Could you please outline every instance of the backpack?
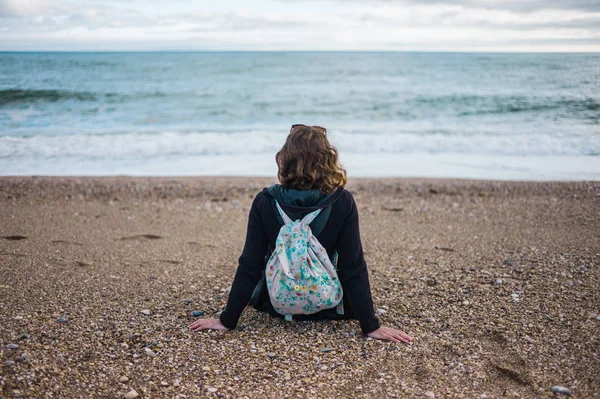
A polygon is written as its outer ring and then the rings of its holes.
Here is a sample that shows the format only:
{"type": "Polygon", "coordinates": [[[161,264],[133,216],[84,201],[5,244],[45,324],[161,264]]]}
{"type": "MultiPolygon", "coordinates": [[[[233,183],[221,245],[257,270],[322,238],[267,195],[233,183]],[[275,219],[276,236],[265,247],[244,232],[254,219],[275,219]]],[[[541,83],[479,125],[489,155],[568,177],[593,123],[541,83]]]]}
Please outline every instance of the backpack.
{"type": "Polygon", "coordinates": [[[301,220],[292,221],[275,200],[277,209],[285,224],[280,229],[276,242],[276,246],[267,263],[265,273],[269,297],[275,311],[285,316],[286,321],[292,320],[293,315],[306,315],[313,314],[325,309],[338,308],[338,313],[343,313],[342,304],[343,290],[334,265],[337,261],[337,252],[334,256],[333,263],[325,249],[313,234],[309,225],[321,211],[320,209],[308,214],[301,220]]]}

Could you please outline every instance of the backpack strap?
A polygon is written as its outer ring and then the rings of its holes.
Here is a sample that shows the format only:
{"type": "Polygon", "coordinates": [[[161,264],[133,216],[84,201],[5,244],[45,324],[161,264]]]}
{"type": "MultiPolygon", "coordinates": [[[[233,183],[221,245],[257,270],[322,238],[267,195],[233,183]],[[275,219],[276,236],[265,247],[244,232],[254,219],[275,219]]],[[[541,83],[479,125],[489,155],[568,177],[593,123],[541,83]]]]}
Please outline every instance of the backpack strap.
{"type": "Polygon", "coordinates": [[[283,220],[284,224],[288,224],[292,222],[292,221],[289,217],[282,209],[279,204],[277,200],[275,198],[276,207],[280,215],[283,220]]]}
{"type": "MultiPolygon", "coordinates": [[[[332,205],[328,205],[330,206],[320,209],[321,212],[315,218],[311,223],[313,224],[311,227],[313,235],[317,238],[321,232],[325,226],[325,225],[329,218],[332,209],[332,205]]],[[[278,220],[282,225],[286,224],[282,217],[280,212],[278,210],[276,213],[278,220]]],[[[274,208],[277,209],[276,205],[274,208]]]]}
{"type": "MultiPolygon", "coordinates": [[[[319,214],[321,212],[321,208],[316,210],[306,215],[300,222],[301,224],[306,226],[310,224],[319,214]]],[[[288,224],[294,222],[289,217],[282,209],[279,204],[277,200],[275,200],[276,206],[285,224],[288,224]]]]}
{"type": "Polygon", "coordinates": [[[318,237],[321,232],[325,226],[325,225],[329,218],[331,212],[332,206],[333,205],[330,205],[326,207],[321,209],[321,213],[319,214],[319,218],[315,220],[312,227],[311,227],[314,237],[318,237]]]}
{"type": "MultiPolygon", "coordinates": [[[[328,220],[331,213],[333,204],[344,192],[344,188],[339,186],[336,191],[328,196],[327,198],[323,199],[321,203],[325,202],[328,204],[324,207],[320,208],[321,210],[320,214],[312,222],[310,226],[315,237],[319,236],[324,228],[328,220]]],[[[277,219],[281,225],[287,224],[283,220],[274,202],[276,198],[273,192],[276,185],[269,187],[265,187],[262,192],[266,195],[272,198],[271,205],[277,219]]]]}

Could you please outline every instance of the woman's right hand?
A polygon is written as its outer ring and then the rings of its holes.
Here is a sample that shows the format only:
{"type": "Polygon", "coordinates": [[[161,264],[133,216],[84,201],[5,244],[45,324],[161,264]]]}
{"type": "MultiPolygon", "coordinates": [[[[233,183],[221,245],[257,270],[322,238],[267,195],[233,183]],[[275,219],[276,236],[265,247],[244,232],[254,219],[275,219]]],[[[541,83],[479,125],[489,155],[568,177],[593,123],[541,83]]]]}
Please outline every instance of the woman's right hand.
{"type": "Polygon", "coordinates": [[[399,342],[410,343],[413,339],[413,338],[401,330],[388,327],[380,327],[380,328],[367,334],[367,336],[377,339],[385,340],[389,340],[393,342],[399,342]]]}
{"type": "Polygon", "coordinates": [[[203,318],[195,321],[189,325],[190,329],[195,332],[205,329],[222,330],[227,331],[230,329],[224,326],[223,326],[219,319],[213,318],[203,318]]]}

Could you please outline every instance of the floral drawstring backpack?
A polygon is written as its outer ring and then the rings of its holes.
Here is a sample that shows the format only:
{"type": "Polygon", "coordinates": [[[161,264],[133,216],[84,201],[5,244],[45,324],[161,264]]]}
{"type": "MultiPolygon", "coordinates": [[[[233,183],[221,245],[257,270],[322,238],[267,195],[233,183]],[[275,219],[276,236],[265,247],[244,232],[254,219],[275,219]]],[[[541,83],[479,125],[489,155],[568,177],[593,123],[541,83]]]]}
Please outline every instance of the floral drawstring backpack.
{"type": "Polygon", "coordinates": [[[332,261],[324,248],[313,234],[309,225],[320,213],[321,209],[308,214],[301,220],[292,221],[276,201],[277,208],[284,222],[277,237],[275,248],[266,265],[266,277],[267,287],[271,303],[276,311],[284,316],[287,321],[292,320],[293,315],[306,314],[313,314],[325,309],[337,307],[337,314],[343,314],[342,287],[336,272],[337,252],[335,253],[332,261]]]}

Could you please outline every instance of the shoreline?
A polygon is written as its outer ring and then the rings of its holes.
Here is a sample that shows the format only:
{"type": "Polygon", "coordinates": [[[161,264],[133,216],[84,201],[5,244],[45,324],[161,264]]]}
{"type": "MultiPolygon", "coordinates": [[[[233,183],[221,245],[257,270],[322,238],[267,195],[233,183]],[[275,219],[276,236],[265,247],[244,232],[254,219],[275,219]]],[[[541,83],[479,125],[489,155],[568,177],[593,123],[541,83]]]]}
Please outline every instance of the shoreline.
{"type": "MultiPolygon", "coordinates": [[[[433,153],[385,153],[381,152],[360,154],[344,151],[342,147],[340,158],[342,164],[347,170],[349,175],[357,178],[440,179],[459,179],[505,181],[600,181],[600,157],[588,155],[577,156],[563,155],[513,155],[433,153]]],[[[6,171],[5,176],[22,176],[43,175],[38,172],[43,171],[51,176],[69,177],[61,172],[77,170],[80,177],[108,176],[155,177],[217,177],[240,176],[255,178],[275,176],[277,171],[273,153],[261,153],[241,155],[182,155],[170,158],[156,157],[150,156],[139,160],[134,154],[123,154],[124,158],[130,160],[102,160],[102,147],[99,143],[99,158],[86,161],[58,157],[24,162],[20,159],[11,159],[9,148],[4,161],[0,160],[0,170],[6,171]]],[[[191,148],[195,147],[197,143],[188,143],[191,148]]]]}
{"type": "Polygon", "coordinates": [[[357,322],[284,322],[246,308],[235,331],[191,333],[186,329],[196,310],[214,318],[224,306],[245,238],[249,208],[256,193],[277,178],[157,176],[5,176],[0,178],[0,265],[4,274],[0,285],[0,392],[8,397],[76,397],[97,396],[118,397],[134,389],[142,397],[195,397],[218,394],[225,398],[280,397],[282,386],[290,397],[422,397],[428,391],[441,398],[553,397],[551,386],[567,386],[576,398],[600,396],[600,357],[598,335],[600,324],[600,181],[541,182],[398,178],[350,178],[348,186],[359,208],[361,235],[374,302],[383,325],[399,327],[416,338],[411,346],[362,338],[357,322]]]}

